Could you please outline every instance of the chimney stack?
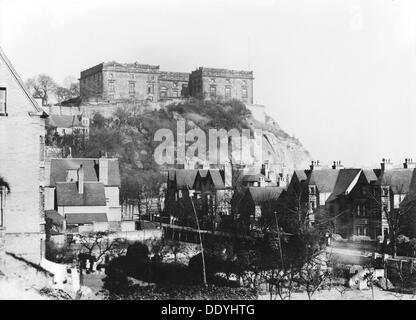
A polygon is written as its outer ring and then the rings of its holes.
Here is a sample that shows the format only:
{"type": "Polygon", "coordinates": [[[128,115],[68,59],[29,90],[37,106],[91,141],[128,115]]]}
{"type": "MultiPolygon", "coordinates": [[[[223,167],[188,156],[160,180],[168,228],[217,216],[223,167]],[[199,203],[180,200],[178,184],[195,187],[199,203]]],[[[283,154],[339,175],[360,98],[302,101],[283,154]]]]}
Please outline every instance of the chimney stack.
{"type": "Polygon", "coordinates": [[[108,185],[108,160],[106,157],[103,157],[99,158],[99,182],[103,183],[104,185],[108,185]]]}
{"type": "Polygon", "coordinates": [[[338,169],[343,168],[343,164],[342,166],[341,161],[333,161],[332,169],[338,169]]]}
{"type": "Polygon", "coordinates": [[[416,163],[412,161],[414,160],[411,158],[406,158],[403,164],[403,168],[407,169],[410,168],[416,168],[416,163]]]}
{"type": "Polygon", "coordinates": [[[319,160],[315,160],[317,161],[311,161],[310,169],[313,170],[320,169],[320,164],[319,160]]]}
{"type": "Polygon", "coordinates": [[[384,158],[383,157],[381,164],[380,163],[381,167],[382,172],[383,171],[388,170],[393,168],[393,163],[391,163],[390,159],[384,158]]]}
{"type": "Polygon", "coordinates": [[[78,192],[79,194],[83,194],[84,192],[84,172],[83,165],[81,164],[78,170],[78,192]]]}

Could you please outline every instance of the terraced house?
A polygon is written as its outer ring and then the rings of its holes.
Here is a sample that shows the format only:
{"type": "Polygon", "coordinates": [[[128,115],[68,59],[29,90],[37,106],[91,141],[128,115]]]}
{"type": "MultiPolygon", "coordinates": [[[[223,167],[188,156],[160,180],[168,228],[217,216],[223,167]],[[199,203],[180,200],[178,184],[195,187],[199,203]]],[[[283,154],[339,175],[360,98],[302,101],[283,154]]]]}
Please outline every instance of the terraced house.
{"type": "Polygon", "coordinates": [[[31,96],[14,68],[2,50],[0,50],[0,174],[10,187],[10,193],[6,193],[6,188],[1,188],[0,215],[0,235],[3,251],[10,252],[21,256],[37,264],[44,252],[43,248],[44,242],[44,212],[43,189],[45,172],[44,159],[45,121],[47,116],[31,96]]]}
{"type": "Polygon", "coordinates": [[[403,167],[394,167],[389,160],[383,159],[380,168],[372,169],[348,168],[341,168],[336,161],[330,170],[317,167],[316,162],[312,163],[310,170],[294,171],[288,190],[289,195],[297,193],[300,206],[308,212],[310,223],[314,223],[316,215],[320,213],[333,222],[333,232],[340,234],[343,238],[362,239],[383,239],[389,236],[390,228],[388,217],[393,217],[397,212],[407,210],[406,227],[414,231],[414,212],[410,212],[416,207],[411,205],[416,199],[416,164],[408,159],[403,163],[403,167]]]}

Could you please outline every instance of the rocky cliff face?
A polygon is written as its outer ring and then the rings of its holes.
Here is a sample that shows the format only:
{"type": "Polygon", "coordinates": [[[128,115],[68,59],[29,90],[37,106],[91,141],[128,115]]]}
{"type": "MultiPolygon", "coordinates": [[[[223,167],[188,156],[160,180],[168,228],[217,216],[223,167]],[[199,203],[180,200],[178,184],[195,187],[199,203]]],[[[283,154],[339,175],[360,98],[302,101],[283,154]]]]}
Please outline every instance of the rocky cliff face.
{"type": "Polygon", "coordinates": [[[298,169],[304,169],[308,168],[311,160],[311,155],[303,146],[299,140],[283,131],[275,120],[267,115],[261,118],[253,116],[253,112],[245,112],[234,106],[229,106],[225,103],[221,104],[213,105],[208,104],[205,109],[193,106],[187,106],[179,103],[175,105],[165,106],[166,110],[171,111],[173,120],[185,120],[187,129],[198,127],[206,131],[210,128],[224,128],[228,130],[235,128],[239,129],[246,128],[253,130],[261,128],[262,134],[262,152],[261,163],[267,160],[275,172],[285,172],[289,174],[298,169]],[[233,120],[227,121],[227,117],[231,115],[233,120]]]}

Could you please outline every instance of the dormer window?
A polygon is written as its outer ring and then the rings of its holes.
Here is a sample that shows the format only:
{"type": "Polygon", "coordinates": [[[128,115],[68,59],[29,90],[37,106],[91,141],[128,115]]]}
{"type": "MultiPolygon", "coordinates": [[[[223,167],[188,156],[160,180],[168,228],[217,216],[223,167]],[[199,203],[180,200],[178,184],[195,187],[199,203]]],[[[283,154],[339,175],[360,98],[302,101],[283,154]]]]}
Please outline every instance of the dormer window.
{"type": "Polygon", "coordinates": [[[0,116],[4,116],[7,115],[6,110],[6,88],[0,88],[0,116]]]}
{"type": "Polygon", "coordinates": [[[310,186],[309,189],[310,194],[313,195],[315,194],[315,186],[310,186]]]}

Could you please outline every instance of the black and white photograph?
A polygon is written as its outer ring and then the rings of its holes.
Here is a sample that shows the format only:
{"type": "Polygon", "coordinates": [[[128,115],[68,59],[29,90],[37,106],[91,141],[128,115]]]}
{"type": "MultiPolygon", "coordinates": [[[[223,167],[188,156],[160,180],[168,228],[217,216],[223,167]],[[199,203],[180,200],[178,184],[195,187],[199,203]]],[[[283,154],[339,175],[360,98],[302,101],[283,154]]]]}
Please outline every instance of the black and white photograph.
{"type": "Polygon", "coordinates": [[[341,300],[416,300],[416,37],[416,0],[0,0],[0,300],[159,300],[152,308],[164,319],[174,316],[183,318],[241,316],[253,318],[265,304],[278,307],[278,301],[341,300]]]}

